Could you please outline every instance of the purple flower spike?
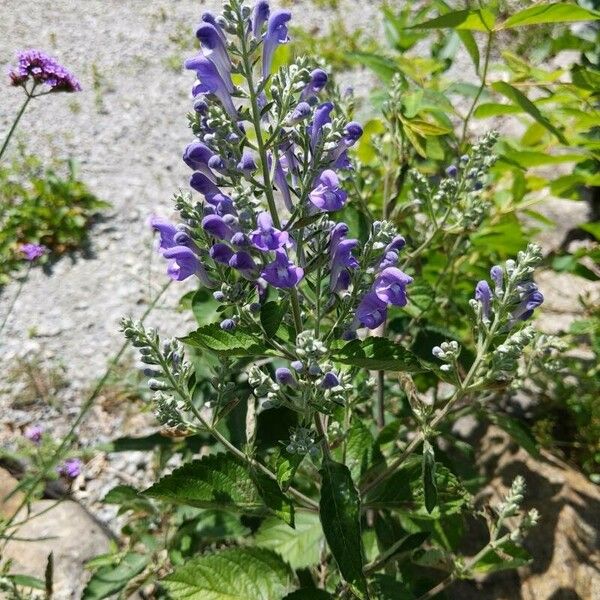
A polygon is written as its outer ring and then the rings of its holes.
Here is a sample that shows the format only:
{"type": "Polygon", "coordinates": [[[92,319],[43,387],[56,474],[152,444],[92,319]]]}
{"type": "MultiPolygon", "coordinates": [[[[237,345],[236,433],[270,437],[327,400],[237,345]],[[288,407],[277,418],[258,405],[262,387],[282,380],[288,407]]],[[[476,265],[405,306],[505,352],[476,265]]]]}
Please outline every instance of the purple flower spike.
{"type": "Polygon", "coordinates": [[[230,94],[233,89],[233,85],[230,80],[225,81],[214,64],[203,55],[200,55],[185,61],[185,68],[191,70],[195,70],[198,80],[194,86],[192,92],[193,96],[209,93],[214,95],[219,100],[230,117],[237,121],[237,113],[230,94]]]}
{"type": "Polygon", "coordinates": [[[389,304],[402,307],[407,305],[406,286],[412,282],[412,278],[396,267],[387,267],[376,277],[373,287],[376,296],[381,300],[389,304]]]}
{"type": "Polygon", "coordinates": [[[264,80],[269,76],[274,52],[278,45],[288,42],[288,28],[287,24],[291,18],[291,12],[283,10],[277,10],[270,15],[267,26],[267,31],[264,37],[263,45],[262,75],[264,80]]]}
{"type": "Polygon", "coordinates": [[[40,51],[32,49],[18,52],[18,65],[9,71],[9,77],[13,86],[22,86],[30,77],[36,85],[44,85],[50,88],[50,92],[72,92],[81,91],[81,85],[74,75],[52,58],[40,51]]]}
{"type": "Polygon", "coordinates": [[[81,473],[83,464],[81,460],[77,458],[70,458],[65,460],[63,464],[56,468],[59,475],[65,478],[72,480],[78,477],[81,473]]]}
{"type": "Polygon", "coordinates": [[[201,268],[198,258],[194,252],[189,248],[185,246],[174,246],[163,251],[163,256],[170,261],[167,270],[168,275],[174,280],[181,281],[186,279],[191,276],[199,273],[201,268]]]}
{"type": "Polygon", "coordinates": [[[324,375],[320,385],[324,389],[331,389],[336,387],[340,385],[339,379],[337,375],[333,372],[329,372],[324,375]]]}
{"type": "Polygon", "coordinates": [[[492,292],[489,285],[487,281],[482,280],[477,283],[475,290],[475,299],[482,304],[482,314],[485,320],[490,321],[490,313],[492,297],[492,292]]]}
{"type": "Polygon", "coordinates": [[[222,243],[216,243],[210,248],[209,253],[211,257],[217,262],[227,265],[229,265],[229,262],[232,257],[234,253],[232,249],[226,244],[222,243]]]}
{"type": "Polygon", "coordinates": [[[35,444],[39,444],[41,440],[43,432],[43,428],[39,425],[34,425],[26,428],[24,432],[24,437],[30,441],[35,444]]]}
{"type": "Polygon", "coordinates": [[[335,211],[341,209],[344,205],[347,197],[347,193],[339,187],[339,179],[334,171],[327,169],[321,175],[318,180],[319,184],[309,193],[309,198],[313,205],[323,211],[335,211]]]}
{"type": "Polygon", "coordinates": [[[491,268],[490,273],[491,278],[495,284],[495,288],[497,293],[503,291],[503,283],[504,275],[503,270],[500,266],[496,265],[491,268]]]}
{"type": "Polygon", "coordinates": [[[285,367],[281,367],[276,369],[275,373],[275,377],[278,383],[289,386],[294,387],[296,386],[296,380],[290,369],[285,367]]]}
{"type": "Polygon", "coordinates": [[[264,23],[268,20],[270,12],[269,3],[265,0],[259,0],[255,5],[252,14],[252,32],[255,39],[260,39],[264,23]]]}
{"type": "Polygon", "coordinates": [[[285,251],[277,249],[275,261],[266,266],[260,276],[271,285],[278,288],[291,288],[297,285],[303,277],[304,273],[303,269],[290,262],[285,251]]]}
{"type": "Polygon", "coordinates": [[[289,234],[273,227],[273,223],[270,214],[266,212],[263,212],[258,215],[257,220],[258,228],[251,233],[251,242],[254,247],[262,251],[272,251],[289,245],[289,234]]]}
{"type": "Polygon", "coordinates": [[[385,320],[387,316],[387,303],[379,299],[379,297],[373,292],[369,292],[364,296],[359,305],[356,312],[357,318],[361,325],[369,329],[375,329],[381,325],[385,320]]]}
{"type": "Polygon", "coordinates": [[[328,80],[328,75],[323,69],[317,68],[311,72],[311,79],[302,92],[301,97],[302,100],[308,100],[320,92],[325,86],[328,80]]]}
{"type": "Polygon", "coordinates": [[[200,42],[203,50],[204,56],[210,60],[216,67],[223,80],[228,86],[230,94],[233,90],[233,85],[231,82],[231,63],[224,40],[215,26],[209,23],[203,22],[196,31],[196,35],[200,42]]]}
{"type": "Polygon", "coordinates": [[[357,259],[353,256],[352,251],[358,244],[358,240],[354,239],[348,239],[338,242],[332,251],[330,263],[331,267],[330,282],[331,291],[336,292],[347,290],[351,280],[349,269],[356,269],[359,265],[357,259]]]}
{"type": "Polygon", "coordinates": [[[249,176],[256,171],[257,167],[253,154],[250,150],[244,149],[241,159],[237,166],[238,170],[242,172],[244,176],[248,177],[249,176]]]}
{"type": "Polygon", "coordinates": [[[310,126],[311,146],[313,150],[315,149],[321,136],[323,126],[331,122],[330,114],[333,109],[333,105],[330,101],[325,103],[321,104],[316,108],[313,121],[310,126]]]}
{"type": "Polygon", "coordinates": [[[24,256],[26,261],[32,262],[43,256],[49,250],[46,246],[39,244],[29,243],[25,243],[20,246],[20,251],[24,256]]]}
{"type": "Polygon", "coordinates": [[[202,228],[210,235],[216,238],[228,240],[232,237],[233,231],[221,216],[217,215],[209,215],[204,217],[201,223],[202,228]]]}

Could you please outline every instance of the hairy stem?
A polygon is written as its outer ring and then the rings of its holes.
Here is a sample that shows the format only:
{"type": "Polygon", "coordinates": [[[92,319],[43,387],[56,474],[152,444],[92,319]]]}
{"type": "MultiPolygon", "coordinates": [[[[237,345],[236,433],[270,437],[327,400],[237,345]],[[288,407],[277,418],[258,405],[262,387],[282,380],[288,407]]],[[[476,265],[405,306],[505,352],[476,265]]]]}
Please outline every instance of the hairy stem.
{"type": "Polygon", "coordinates": [[[33,97],[32,93],[26,91],[27,95],[25,100],[15,118],[11,126],[0,150],[0,159],[2,158],[15,131],[19,122],[25,111],[29,103],[33,97]]]}

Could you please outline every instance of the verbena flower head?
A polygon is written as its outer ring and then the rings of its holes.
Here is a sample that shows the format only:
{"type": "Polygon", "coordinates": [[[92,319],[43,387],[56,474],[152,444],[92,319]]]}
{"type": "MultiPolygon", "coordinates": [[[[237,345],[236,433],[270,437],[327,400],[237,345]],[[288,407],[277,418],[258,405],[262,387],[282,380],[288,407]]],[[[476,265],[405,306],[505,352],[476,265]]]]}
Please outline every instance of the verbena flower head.
{"type": "Polygon", "coordinates": [[[43,428],[39,425],[34,425],[26,428],[24,432],[24,437],[33,443],[38,444],[41,440],[43,433],[43,428]]]}
{"type": "Polygon", "coordinates": [[[69,458],[64,461],[61,465],[57,467],[57,473],[61,476],[67,479],[72,480],[76,478],[81,474],[83,465],[82,461],[78,458],[69,458]]]}
{"type": "Polygon", "coordinates": [[[27,81],[31,80],[37,85],[44,85],[53,92],[72,92],[81,91],[81,85],[74,75],[52,58],[43,52],[33,49],[22,51],[18,53],[18,64],[9,70],[9,77],[13,86],[23,86],[27,81]]]}
{"type": "Polygon", "coordinates": [[[20,250],[24,256],[26,261],[32,262],[43,256],[47,253],[48,249],[47,247],[41,244],[29,243],[25,243],[20,246],[20,250]]]}

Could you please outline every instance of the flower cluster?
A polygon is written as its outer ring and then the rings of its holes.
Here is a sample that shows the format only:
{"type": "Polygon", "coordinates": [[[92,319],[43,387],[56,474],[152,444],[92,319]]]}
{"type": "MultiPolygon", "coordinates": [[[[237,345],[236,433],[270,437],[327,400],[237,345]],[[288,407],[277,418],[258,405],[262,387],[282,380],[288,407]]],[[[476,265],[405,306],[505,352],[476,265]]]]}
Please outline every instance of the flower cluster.
{"type": "Polygon", "coordinates": [[[23,86],[30,78],[34,83],[34,85],[43,85],[53,92],[61,91],[68,92],[72,92],[81,91],[81,85],[75,76],[55,60],[39,50],[32,49],[18,52],[18,64],[9,70],[9,75],[12,85],[17,86],[23,86]]]}
{"type": "Polygon", "coordinates": [[[62,464],[57,467],[57,473],[62,477],[68,480],[72,480],[77,478],[81,474],[83,466],[82,461],[78,458],[70,458],[65,460],[62,464]]]}
{"type": "Polygon", "coordinates": [[[47,253],[48,249],[45,245],[30,243],[26,243],[21,245],[20,250],[23,255],[27,261],[32,262],[43,256],[47,253]]]}

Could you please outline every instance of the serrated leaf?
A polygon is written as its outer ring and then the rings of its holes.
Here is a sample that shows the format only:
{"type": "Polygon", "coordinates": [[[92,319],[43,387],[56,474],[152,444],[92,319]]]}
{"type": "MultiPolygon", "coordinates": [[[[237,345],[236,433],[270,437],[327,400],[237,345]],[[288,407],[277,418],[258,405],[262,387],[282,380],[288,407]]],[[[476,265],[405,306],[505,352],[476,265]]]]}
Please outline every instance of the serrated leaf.
{"type": "Polygon", "coordinates": [[[198,324],[201,325],[209,324],[215,320],[218,314],[219,303],[215,301],[211,293],[206,288],[201,288],[192,294],[191,305],[192,311],[198,324]]]}
{"type": "Polygon", "coordinates": [[[277,481],[284,492],[290,486],[295,473],[304,458],[304,454],[292,453],[288,452],[286,448],[282,448],[276,460],[276,471],[277,481]]]}
{"type": "Polygon", "coordinates": [[[361,598],[368,598],[367,584],[363,571],[363,558],[361,542],[360,511],[360,500],[349,470],[344,464],[325,458],[320,472],[322,481],[320,504],[320,519],[327,542],[342,576],[350,585],[354,593],[361,598]]]}
{"type": "Polygon", "coordinates": [[[145,555],[134,553],[127,553],[117,565],[106,566],[99,569],[94,573],[83,591],[82,600],[101,600],[113,595],[121,590],[137,575],[145,568],[149,561],[149,557],[145,555]]]}
{"type": "Polygon", "coordinates": [[[431,513],[437,504],[437,488],[435,476],[436,472],[435,454],[433,448],[429,442],[426,439],[423,444],[422,459],[422,475],[424,494],[424,501],[425,507],[428,513],[431,513]]]}
{"type": "Polygon", "coordinates": [[[220,453],[189,462],[158,481],[142,493],[148,496],[166,501],[204,508],[213,508],[237,511],[250,514],[260,514],[265,512],[266,507],[245,465],[229,454],[220,453]]]}
{"type": "Polygon", "coordinates": [[[306,512],[299,512],[296,516],[295,530],[273,518],[268,518],[261,525],[256,534],[255,542],[257,546],[269,549],[277,553],[295,570],[310,567],[319,563],[321,550],[324,540],[323,533],[318,515],[306,512]]]}
{"type": "Polygon", "coordinates": [[[402,346],[391,341],[386,338],[370,337],[364,340],[353,340],[334,353],[333,360],[344,364],[375,370],[417,372],[425,370],[419,360],[409,351],[402,346]]]}
{"type": "Polygon", "coordinates": [[[287,302],[283,302],[279,303],[274,301],[268,301],[261,307],[260,316],[261,324],[267,336],[271,337],[275,336],[280,326],[288,307],[287,302]]]}
{"type": "Polygon", "coordinates": [[[512,101],[520,107],[531,116],[539,123],[549,131],[562,143],[568,146],[568,142],[564,136],[541,112],[538,107],[519,90],[504,81],[499,81],[492,84],[492,88],[512,101]]]}
{"type": "Polygon", "coordinates": [[[210,324],[201,327],[195,331],[180,339],[183,342],[193,347],[210,350],[219,354],[235,355],[240,356],[264,356],[269,354],[268,350],[263,344],[261,340],[253,333],[248,332],[239,327],[232,331],[225,331],[220,328],[218,324],[210,324]]]}
{"type": "Polygon", "coordinates": [[[293,587],[293,573],[277,554],[263,548],[250,547],[229,549],[190,560],[160,582],[167,590],[173,600],[281,600],[293,587]]]}
{"type": "Polygon", "coordinates": [[[600,18],[600,13],[586,9],[574,3],[556,2],[558,3],[540,4],[526,8],[512,15],[497,27],[498,30],[541,24],[565,22],[571,22],[592,20],[596,20],[600,18]]]}
{"type": "Polygon", "coordinates": [[[253,470],[250,474],[259,494],[268,508],[279,518],[285,522],[289,526],[293,528],[295,520],[294,507],[291,501],[281,490],[277,482],[261,471],[253,470]]]}
{"type": "Polygon", "coordinates": [[[361,419],[354,419],[348,433],[346,451],[346,463],[350,470],[353,479],[357,480],[376,463],[382,463],[384,459],[376,444],[373,436],[361,419]]]}

